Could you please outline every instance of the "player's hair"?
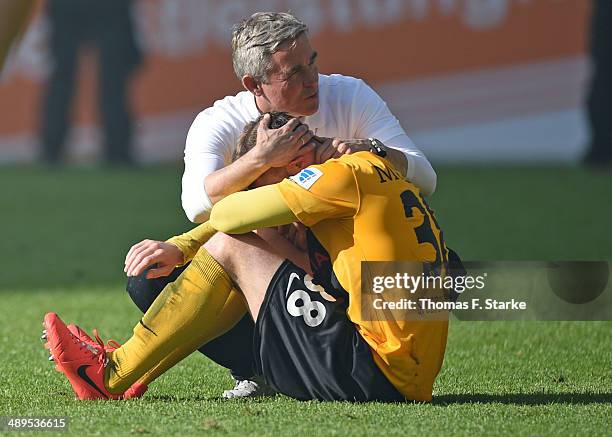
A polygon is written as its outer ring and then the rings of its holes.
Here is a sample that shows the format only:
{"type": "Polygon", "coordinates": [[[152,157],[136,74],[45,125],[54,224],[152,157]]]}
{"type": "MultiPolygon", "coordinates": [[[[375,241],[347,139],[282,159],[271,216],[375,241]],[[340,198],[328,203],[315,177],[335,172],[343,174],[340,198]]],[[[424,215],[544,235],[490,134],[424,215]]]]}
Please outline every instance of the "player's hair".
{"type": "Polygon", "coordinates": [[[263,12],[258,12],[234,26],[232,34],[232,54],[234,71],[240,81],[244,75],[250,75],[260,82],[265,82],[271,67],[271,56],[285,43],[295,45],[297,39],[304,33],[308,31],[308,27],[301,21],[289,13],[263,12]]]}
{"type": "MultiPolygon", "coordinates": [[[[235,150],[233,156],[232,161],[235,161],[239,158],[244,155],[255,146],[257,139],[257,128],[262,119],[265,114],[261,114],[257,119],[248,123],[244,128],[240,136],[235,150]]],[[[270,120],[268,128],[273,129],[277,129],[283,126],[295,117],[283,112],[273,112],[275,111],[267,113],[270,115],[270,120]]]]}

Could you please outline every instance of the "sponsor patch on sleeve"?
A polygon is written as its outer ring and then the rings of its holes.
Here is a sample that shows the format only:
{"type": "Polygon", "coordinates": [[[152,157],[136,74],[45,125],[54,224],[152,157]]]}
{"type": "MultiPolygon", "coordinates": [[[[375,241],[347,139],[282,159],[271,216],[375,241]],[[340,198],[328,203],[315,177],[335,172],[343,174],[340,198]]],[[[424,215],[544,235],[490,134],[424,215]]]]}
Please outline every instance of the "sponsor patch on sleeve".
{"type": "Polygon", "coordinates": [[[322,171],[316,168],[306,168],[296,175],[290,177],[290,179],[306,190],[309,190],[318,179],[323,175],[322,171]]]}

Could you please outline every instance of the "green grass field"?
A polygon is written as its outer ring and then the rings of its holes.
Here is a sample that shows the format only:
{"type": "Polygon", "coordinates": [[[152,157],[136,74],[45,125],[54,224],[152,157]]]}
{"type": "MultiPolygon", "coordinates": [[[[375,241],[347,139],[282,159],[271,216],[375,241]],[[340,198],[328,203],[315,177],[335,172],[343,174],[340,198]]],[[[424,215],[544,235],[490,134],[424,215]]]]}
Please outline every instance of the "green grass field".
{"type": "MultiPolygon", "coordinates": [[[[143,399],[124,402],[76,402],[64,377],[53,370],[39,339],[43,314],[51,310],[89,330],[97,326],[103,336],[125,341],[140,314],[124,291],[123,258],[130,245],[145,237],[161,239],[189,228],[180,206],[180,168],[164,167],[133,171],[123,170],[72,169],[61,171],[33,168],[3,168],[0,172],[2,223],[0,286],[0,416],[69,416],[71,433],[78,435],[174,434],[299,435],[493,435],[498,434],[609,435],[612,395],[612,322],[451,322],[445,365],[436,383],[433,404],[367,404],[300,402],[283,397],[245,401],[222,401],[218,395],[232,384],[228,373],[196,353],[158,380],[143,399]]],[[[466,260],[612,259],[612,174],[592,173],[577,169],[534,168],[528,169],[440,168],[437,194],[430,200],[449,243],[466,260]]]]}

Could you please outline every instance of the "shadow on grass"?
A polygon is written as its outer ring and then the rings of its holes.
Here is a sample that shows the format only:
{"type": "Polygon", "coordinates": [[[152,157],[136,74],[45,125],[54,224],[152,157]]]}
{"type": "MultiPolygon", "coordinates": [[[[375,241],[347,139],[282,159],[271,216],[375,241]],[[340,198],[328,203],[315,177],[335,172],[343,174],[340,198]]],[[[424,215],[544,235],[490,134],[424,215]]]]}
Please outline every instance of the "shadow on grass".
{"type": "Polygon", "coordinates": [[[612,403],[612,393],[533,393],[527,394],[523,393],[507,394],[484,394],[477,393],[473,394],[450,394],[433,397],[433,405],[465,404],[488,403],[496,403],[518,405],[535,405],[558,404],[570,404],[579,405],[612,403]]]}
{"type": "Polygon", "coordinates": [[[219,396],[211,396],[197,395],[184,397],[182,396],[158,394],[159,395],[147,395],[142,399],[159,402],[179,402],[190,401],[205,402],[203,401],[212,402],[237,402],[260,403],[273,399],[277,396],[248,397],[250,398],[237,398],[229,400],[219,396]]]}
{"type": "Polygon", "coordinates": [[[161,402],[166,402],[189,401],[196,401],[200,402],[205,401],[214,401],[220,399],[220,397],[208,396],[202,396],[198,395],[185,397],[173,395],[166,395],[160,394],[158,395],[146,395],[143,399],[152,401],[161,402]]]}
{"type": "MultiPolygon", "coordinates": [[[[507,394],[485,394],[477,393],[473,394],[450,394],[433,397],[432,405],[441,406],[460,404],[491,404],[495,403],[511,405],[541,405],[556,404],[577,405],[600,404],[612,404],[612,393],[537,393],[527,394],[523,393],[507,394]]],[[[162,402],[192,401],[225,402],[229,401],[218,396],[194,396],[184,397],[169,395],[155,395],[146,397],[147,400],[162,402]]],[[[258,397],[260,398],[234,399],[231,402],[237,402],[245,401],[248,403],[259,403],[269,401],[275,397],[258,397]]]]}

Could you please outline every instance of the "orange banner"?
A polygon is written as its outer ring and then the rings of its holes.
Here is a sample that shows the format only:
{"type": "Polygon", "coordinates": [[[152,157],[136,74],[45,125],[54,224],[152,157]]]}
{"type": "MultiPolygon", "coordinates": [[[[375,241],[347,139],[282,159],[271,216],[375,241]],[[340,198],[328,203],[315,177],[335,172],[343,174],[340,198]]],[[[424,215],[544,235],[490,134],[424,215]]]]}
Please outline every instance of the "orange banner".
{"type": "MultiPolygon", "coordinates": [[[[182,111],[195,111],[210,105],[214,100],[237,91],[240,86],[232,71],[230,52],[231,24],[257,10],[291,10],[310,26],[313,45],[320,53],[320,70],[324,73],[342,73],[363,78],[373,84],[527,62],[577,54],[585,51],[590,2],[585,0],[311,0],[307,2],[294,0],[141,0],[136,4],[135,17],[147,60],[137,77],[133,91],[134,105],[138,117],[182,111]]],[[[47,29],[45,18],[41,13],[34,21],[0,83],[0,143],[3,135],[31,134],[36,131],[40,93],[49,69],[46,47],[47,29]]],[[[89,60],[81,69],[75,113],[77,123],[90,123],[96,116],[95,65],[89,60]]]]}

